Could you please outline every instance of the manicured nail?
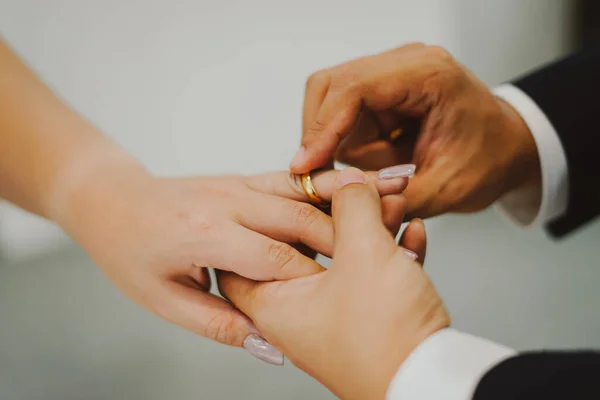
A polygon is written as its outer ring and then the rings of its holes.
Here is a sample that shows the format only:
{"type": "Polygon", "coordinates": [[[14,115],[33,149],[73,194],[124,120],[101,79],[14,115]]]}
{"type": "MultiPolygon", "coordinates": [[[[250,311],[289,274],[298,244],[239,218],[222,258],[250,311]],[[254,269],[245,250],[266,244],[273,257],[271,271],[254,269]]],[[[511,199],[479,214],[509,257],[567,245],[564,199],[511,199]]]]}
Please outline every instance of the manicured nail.
{"type": "Polygon", "coordinates": [[[305,154],[305,149],[303,145],[297,152],[293,158],[290,164],[290,168],[292,169],[296,167],[301,164],[304,160],[305,154]]]}
{"type": "Polygon", "coordinates": [[[270,344],[263,338],[255,334],[250,334],[244,339],[243,345],[246,350],[255,357],[270,364],[281,366],[284,364],[284,357],[282,353],[270,344]]]}
{"type": "Polygon", "coordinates": [[[350,184],[358,183],[359,184],[367,184],[366,175],[362,171],[356,168],[349,167],[341,171],[338,176],[337,181],[340,188],[350,184]]]}
{"type": "Polygon", "coordinates": [[[418,259],[418,255],[414,252],[410,250],[406,249],[403,249],[404,253],[408,256],[414,260],[416,260],[418,259]]]}
{"type": "Polygon", "coordinates": [[[378,179],[391,179],[401,177],[412,177],[415,173],[417,167],[413,164],[407,164],[403,165],[399,165],[386,168],[380,170],[377,174],[378,179]]]}

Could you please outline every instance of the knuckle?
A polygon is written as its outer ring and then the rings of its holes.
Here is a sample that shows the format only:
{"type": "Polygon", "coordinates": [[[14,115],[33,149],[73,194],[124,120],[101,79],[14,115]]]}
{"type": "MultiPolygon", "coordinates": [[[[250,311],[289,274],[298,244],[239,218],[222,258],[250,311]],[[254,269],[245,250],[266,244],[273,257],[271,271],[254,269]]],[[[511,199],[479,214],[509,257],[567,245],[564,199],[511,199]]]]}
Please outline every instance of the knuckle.
{"type": "Polygon", "coordinates": [[[289,244],[278,242],[274,242],[269,247],[268,254],[269,260],[275,263],[277,267],[281,270],[290,264],[293,260],[295,256],[295,251],[289,244]]]}
{"type": "Polygon", "coordinates": [[[423,82],[422,89],[424,93],[434,93],[439,94],[443,92],[450,93],[454,92],[463,85],[465,77],[462,70],[458,66],[453,63],[440,63],[434,68],[423,82]]]}
{"type": "Polygon", "coordinates": [[[289,172],[286,176],[286,182],[292,192],[299,196],[307,197],[306,196],[306,194],[303,189],[301,179],[301,175],[296,174],[291,172],[289,172]]]}
{"type": "Polygon", "coordinates": [[[314,207],[304,203],[296,203],[293,207],[293,211],[292,215],[294,216],[294,222],[302,226],[308,227],[312,225],[320,216],[320,212],[314,207]]]}
{"type": "Polygon", "coordinates": [[[307,89],[312,87],[326,85],[329,80],[329,73],[325,70],[321,70],[311,74],[307,79],[306,82],[306,87],[307,89]]]}
{"type": "Polygon", "coordinates": [[[322,132],[326,127],[326,124],[317,118],[313,121],[308,130],[308,134],[311,135],[318,134],[322,132]]]}
{"type": "Polygon", "coordinates": [[[350,63],[339,66],[332,77],[331,81],[331,85],[332,89],[342,89],[348,92],[353,92],[357,90],[360,86],[359,73],[359,60],[354,63],[350,63]]]}
{"type": "Polygon", "coordinates": [[[425,48],[428,55],[437,59],[445,62],[449,62],[453,60],[453,57],[449,51],[443,47],[438,45],[432,45],[425,48]]]}
{"type": "Polygon", "coordinates": [[[190,221],[190,223],[192,227],[195,231],[209,231],[213,229],[214,227],[214,223],[212,220],[205,216],[194,216],[190,221]]]}
{"type": "Polygon", "coordinates": [[[190,230],[191,231],[197,233],[210,231],[214,228],[215,224],[213,219],[203,213],[185,212],[178,212],[178,218],[183,221],[190,230]]]}
{"type": "Polygon", "coordinates": [[[422,42],[409,42],[395,49],[397,51],[403,51],[421,49],[426,47],[426,45],[422,42]]]}
{"type": "Polygon", "coordinates": [[[440,185],[437,194],[449,204],[455,204],[457,205],[461,203],[468,197],[470,190],[469,185],[463,182],[445,182],[440,185]]]}
{"type": "Polygon", "coordinates": [[[225,312],[218,312],[207,323],[202,334],[206,337],[221,343],[228,344],[233,343],[235,336],[235,318],[231,313],[225,312]]]}

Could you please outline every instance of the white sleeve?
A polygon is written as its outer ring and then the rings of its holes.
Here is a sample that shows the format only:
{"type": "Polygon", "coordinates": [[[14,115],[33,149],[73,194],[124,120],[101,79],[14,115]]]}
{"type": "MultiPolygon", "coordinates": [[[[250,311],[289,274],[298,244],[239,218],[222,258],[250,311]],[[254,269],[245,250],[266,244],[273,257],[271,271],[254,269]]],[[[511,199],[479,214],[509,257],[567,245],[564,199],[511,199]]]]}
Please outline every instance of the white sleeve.
{"type": "Polygon", "coordinates": [[[499,363],[515,354],[513,350],[493,342],[458,331],[451,328],[446,328],[435,333],[420,344],[409,356],[400,367],[390,384],[385,400],[467,400],[471,399],[479,381],[487,371],[499,363]]]}
{"type": "Polygon", "coordinates": [[[522,117],[531,132],[537,147],[541,166],[542,182],[541,192],[529,190],[520,190],[509,193],[498,201],[499,208],[521,226],[535,226],[542,225],[560,216],[566,211],[568,198],[568,167],[564,150],[557,133],[545,114],[529,96],[518,88],[508,83],[495,88],[492,92],[498,97],[509,103],[522,117]],[[538,202],[541,195],[541,203],[538,202]]]}

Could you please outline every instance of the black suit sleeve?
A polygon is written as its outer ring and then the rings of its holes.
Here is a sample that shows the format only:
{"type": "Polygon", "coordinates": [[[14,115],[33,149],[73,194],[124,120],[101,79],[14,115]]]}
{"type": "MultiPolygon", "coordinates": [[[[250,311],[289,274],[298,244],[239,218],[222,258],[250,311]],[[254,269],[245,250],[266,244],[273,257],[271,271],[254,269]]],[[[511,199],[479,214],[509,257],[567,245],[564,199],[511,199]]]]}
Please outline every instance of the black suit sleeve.
{"type": "Polygon", "coordinates": [[[480,381],[473,396],[473,400],[507,400],[558,399],[565,400],[600,399],[600,354],[592,352],[539,352],[519,355],[506,360],[489,371],[480,381]]]}
{"type": "Polygon", "coordinates": [[[513,84],[529,95],[544,112],[558,133],[567,159],[569,184],[568,207],[565,214],[549,224],[548,231],[556,237],[561,237],[600,214],[600,118],[600,47],[594,47],[576,54],[540,69],[515,81],[513,84]]]}

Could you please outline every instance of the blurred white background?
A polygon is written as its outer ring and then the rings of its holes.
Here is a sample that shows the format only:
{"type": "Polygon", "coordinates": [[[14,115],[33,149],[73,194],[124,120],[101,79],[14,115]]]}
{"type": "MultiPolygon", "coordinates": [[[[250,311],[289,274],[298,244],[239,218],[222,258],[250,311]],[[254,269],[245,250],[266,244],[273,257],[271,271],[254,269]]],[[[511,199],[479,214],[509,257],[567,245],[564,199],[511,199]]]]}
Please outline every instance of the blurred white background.
{"type": "MultiPolygon", "coordinates": [[[[156,172],[162,175],[244,173],[286,168],[297,147],[305,78],[315,70],[412,41],[442,44],[492,86],[570,50],[573,4],[567,0],[386,0],[224,1],[110,0],[0,0],[0,33],[62,97],[156,172]]],[[[0,208],[0,399],[304,399],[330,399],[332,395],[292,366],[277,368],[264,365],[237,349],[220,346],[176,328],[139,309],[113,288],[90,260],[51,225],[1,204],[0,208]]],[[[595,346],[600,342],[598,241],[600,224],[591,225],[561,242],[553,242],[540,230],[519,230],[493,209],[475,216],[448,216],[429,221],[430,249],[426,266],[449,307],[456,327],[520,348],[595,346]]]]}

